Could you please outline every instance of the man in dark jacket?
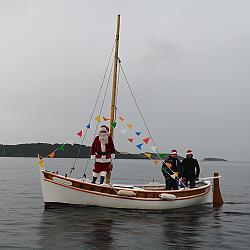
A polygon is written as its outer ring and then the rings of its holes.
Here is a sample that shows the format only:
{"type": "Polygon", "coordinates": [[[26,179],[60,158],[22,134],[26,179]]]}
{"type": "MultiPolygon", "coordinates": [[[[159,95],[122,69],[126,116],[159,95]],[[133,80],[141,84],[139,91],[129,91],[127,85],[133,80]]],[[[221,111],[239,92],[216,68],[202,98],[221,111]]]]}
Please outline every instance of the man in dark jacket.
{"type": "Polygon", "coordinates": [[[198,163],[197,159],[195,159],[193,158],[193,154],[192,150],[187,150],[186,158],[184,160],[183,158],[182,164],[184,171],[184,175],[183,175],[185,182],[186,187],[188,183],[188,180],[190,184],[190,188],[195,188],[195,180],[199,177],[200,171],[199,163],[198,163]]]}
{"type": "Polygon", "coordinates": [[[169,190],[173,189],[176,190],[178,189],[178,183],[179,185],[178,178],[181,178],[183,175],[183,170],[181,162],[177,157],[177,150],[173,149],[172,151],[171,149],[171,153],[169,156],[164,162],[162,166],[162,172],[165,178],[166,185],[166,189],[169,190]],[[173,172],[177,178],[173,178],[173,172]]]}

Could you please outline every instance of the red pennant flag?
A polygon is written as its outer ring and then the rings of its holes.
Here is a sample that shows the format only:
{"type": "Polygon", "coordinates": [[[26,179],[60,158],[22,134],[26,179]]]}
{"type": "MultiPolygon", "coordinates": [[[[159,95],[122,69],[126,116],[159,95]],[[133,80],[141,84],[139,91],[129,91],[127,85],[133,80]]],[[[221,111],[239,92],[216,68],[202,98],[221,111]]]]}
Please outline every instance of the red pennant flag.
{"type": "Polygon", "coordinates": [[[128,138],[128,140],[131,144],[132,143],[134,139],[132,138],[128,138]]]}
{"type": "Polygon", "coordinates": [[[148,138],[144,138],[143,141],[146,145],[149,141],[151,139],[149,138],[151,137],[146,137],[148,138]]]}
{"type": "Polygon", "coordinates": [[[50,159],[51,158],[54,158],[55,154],[55,152],[53,152],[49,154],[50,159]]]}
{"type": "Polygon", "coordinates": [[[106,121],[110,120],[111,119],[103,116],[103,120],[106,121]]]}
{"type": "Polygon", "coordinates": [[[125,120],[124,117],[120,116],[118,117],[121,121],[122,122],[125,120]]]}
{"type": "Polygon", "coordinates": [[[76,134],[80,137],[84,136],[83,135],[83,131],[81,130],[76,134]]]}

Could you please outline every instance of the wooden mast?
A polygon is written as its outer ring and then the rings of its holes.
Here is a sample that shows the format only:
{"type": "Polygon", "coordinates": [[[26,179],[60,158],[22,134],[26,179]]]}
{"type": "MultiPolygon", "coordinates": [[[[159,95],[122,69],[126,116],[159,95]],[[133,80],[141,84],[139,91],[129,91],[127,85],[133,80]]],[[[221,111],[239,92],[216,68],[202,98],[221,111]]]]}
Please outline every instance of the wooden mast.
{"type": "Polygon", "coordinates": [[[120,22],[120,15],[118,15],[117,17],[117,21],[116,38],[116,42],[114,60],[114,72],[113,76],[112,93],[111,107],[110,122],[110,135],[113,139],[113,128],[111,124],[113,123],[115,119],[116,107],[116,94],[117,72],[118,56],[119,40],[120,22]]]}

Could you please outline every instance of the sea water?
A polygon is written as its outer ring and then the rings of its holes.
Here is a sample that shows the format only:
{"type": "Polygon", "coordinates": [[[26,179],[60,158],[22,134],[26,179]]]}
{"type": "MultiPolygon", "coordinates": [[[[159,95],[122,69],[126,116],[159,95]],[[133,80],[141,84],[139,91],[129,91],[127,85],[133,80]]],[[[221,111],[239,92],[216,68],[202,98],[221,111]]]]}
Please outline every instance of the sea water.
{"type": "MultiPolygon", "coordinates": [[[[36,159],[32,158],[0,158],[0,249],[7,249],[147,249],[250,249],[250,197],[249,193],[250,187],[249,177],[250,173],[250,163],[214,162],[200,162],[202,177],[211,176],[215,170],[222,176],[220,180],[224,203],[223,208],[215,209],[210,205],[206,205],[166,211],[144,211],[113,209],[93,207],[63,207],[45,210],[43,204],[39,172],[36,159]]],[[[161,172],[161,165],[156,165],[148,160],[115,160],[112,176],[112,183],[133,183],[164,182],[161,172]]],[[[47,169],[63,174],[67,173],[74,164],[74,159],[48,159],[45,163],[47,169]]],[[[85,159],[79,159],[75,165],[74,177],[82,177],[85,167],[87,175],[91,178],[92,162],[85,159]]]]}

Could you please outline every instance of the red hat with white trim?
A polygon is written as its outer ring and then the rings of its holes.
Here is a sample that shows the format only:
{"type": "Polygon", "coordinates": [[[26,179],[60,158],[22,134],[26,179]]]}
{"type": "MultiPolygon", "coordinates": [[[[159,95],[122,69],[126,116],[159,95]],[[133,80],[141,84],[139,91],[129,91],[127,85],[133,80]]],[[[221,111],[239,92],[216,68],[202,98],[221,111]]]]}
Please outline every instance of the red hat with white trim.
{"type": "Polygon", "coordinates": [[[177,154],[177,150],[176,149],[172,149],[171,151],[171,155],[177,154]]]}
{"type": "Polygon", "coordinates": [[[185,154],[189,155],[193,155],[193,153],[191,149],[187,150],[187,153],[185,154]]]}
{"type": "Polygon", "coordinates": [[[109,128],[105,125],[103,125],[100,127],[100,131],[104,131],[109,132],[109,128]]]}

